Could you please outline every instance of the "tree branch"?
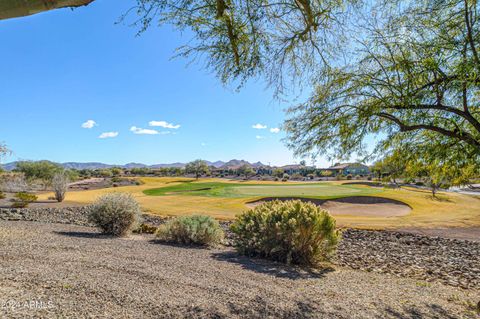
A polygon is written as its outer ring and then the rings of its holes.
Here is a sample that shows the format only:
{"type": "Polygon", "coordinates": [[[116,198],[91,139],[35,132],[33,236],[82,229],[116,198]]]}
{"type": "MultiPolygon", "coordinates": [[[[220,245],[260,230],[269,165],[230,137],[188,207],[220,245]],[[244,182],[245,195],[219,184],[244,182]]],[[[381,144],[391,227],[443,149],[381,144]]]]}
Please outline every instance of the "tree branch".
{"type": "Polygon", "coordinates": [[[406,132],[418,130],[427,130],[436,132],[446,136],[461,140],[475,147],[480,150],[480,141],[476,140],[472,135],[466,132],[455,131],[451,131],[437,126],[424,124],[408,125],[406,124],[396,117],[388,113],[380,112],[380,113],[373,114],[377,116],[388,120],[393,122],[399,126],[401,132],[406,132]]]}
{"type": "Polygon", "coordinates": [[[95,0],[2,0],[0,3],[0,19],[6,19],[31,15],[50,10],[62,8],[72,7],[78,7],[88,5],[95,0]]]}

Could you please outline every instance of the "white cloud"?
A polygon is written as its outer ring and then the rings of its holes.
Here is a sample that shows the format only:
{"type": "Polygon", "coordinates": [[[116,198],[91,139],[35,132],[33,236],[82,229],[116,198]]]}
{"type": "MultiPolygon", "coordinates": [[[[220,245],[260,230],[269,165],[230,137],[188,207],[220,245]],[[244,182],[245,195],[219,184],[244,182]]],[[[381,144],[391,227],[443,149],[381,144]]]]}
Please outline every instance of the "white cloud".
{"type": "Polygon", "coordinates": [[[180,128],[181,125],[175,125],[171,123],[169,123],[165,121],[150,121],[149,124],[149,126],[160,127],[171,129],[176,129],[180,128]]]}
{"type": "Polygon", "coordinates": [[[117,132],[106,132],[102,133],[99,137],[101,139],[109,138],[113,138],[117,137],[119,133],[117,132]]]}
{"type": "Polygon", "coordinates": [[[129,130],[135,134],[144,135],[156,135],[160,133],[156,130],[151,129],[147,129],[139,128],[135,126],[132,126],[129,130]]]}
{"type": "Polygon", "coordinates": [[[258,123],[254,125],[253,124],[252,128],[257,129],[266,129],[267,127],[268,126],[258,123]]]}
{"type": "Polygon", "coordinates": [[[95,126],[97,126],[97,123],[93,120],[88,120],[82,124],[81,127],[86,129],[90,129],[94,127],[95,126]]]}
{"type": "Polygon", "coordinates": [[[256,139],[265,139],[265,137],[264,136],[256,135],[256,139]]]}
{"type": "Polygon", "coordinates": [[[273,133],[279,133],[280,131],[280,129],[278,128],[270,128],[270,132],[273,133]]]}

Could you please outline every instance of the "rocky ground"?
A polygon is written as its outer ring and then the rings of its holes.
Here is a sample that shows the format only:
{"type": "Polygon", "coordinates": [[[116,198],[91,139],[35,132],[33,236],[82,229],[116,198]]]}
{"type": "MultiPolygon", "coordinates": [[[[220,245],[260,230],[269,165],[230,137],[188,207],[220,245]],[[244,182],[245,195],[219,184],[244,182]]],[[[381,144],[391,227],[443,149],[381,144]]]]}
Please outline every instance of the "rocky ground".
{"type": "Polygon", "coordinates": [[[480,242],[432,237],[408,233],[389,231],[371,231],[348,229],[343,232],[343,238],[338,251],[336,264],[366,271],[394,274],[398,276],[414,278],[429,281],[440,281],[448,285],[480,290],[480,242]]]}
{"type": "MultiPolygon", "coordinates": [[[[480,289],[480,242],[444,238],[403,232],[344,229],[335,264],[355,269],[371,272],[392,274],[401,277],[408,277],[429,282],[437,281],[447,285],[469,289],[480,289]]],[[[85,226],[92,226],[86,217],[88,208],[84,207],[74,207],[76,208],[58,209],[51,208],[43,209],[0,209],[0,220],[18,220],[37,221],[51,223],[73,224],[85,226]]],[[[145,224],[157,226],[168,219],[145,214],[144,219],[145,224]]],[[[229,222],[221,222],[227,237],[226,245],[231,247],[233,235],[229,230],[229,222]]]]}
{"type": "Polygon", "coordinates": [[[336,266],[332,269],[312,272],[262,260],[238,256],[231,248],[203,249],[160,244],[147,235],[133,235],[128,238],[112,238],[99,235],[95,228],[73,225],[18,221],[0,221],[0,318],[233,318],[476,318],[475,307],[480,298],[480,290],[447,286],[437,281],[429,283],[424,281],[336,266]]]}

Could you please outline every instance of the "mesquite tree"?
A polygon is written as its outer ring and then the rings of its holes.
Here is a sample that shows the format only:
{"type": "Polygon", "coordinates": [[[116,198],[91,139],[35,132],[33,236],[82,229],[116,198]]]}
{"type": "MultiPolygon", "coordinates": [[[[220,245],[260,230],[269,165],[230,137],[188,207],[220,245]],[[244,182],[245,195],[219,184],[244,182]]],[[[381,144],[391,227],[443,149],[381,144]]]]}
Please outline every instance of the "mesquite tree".
{"type": "Polygon", "coordinates": [[[26,16],[49,10],[55,9],[66,8],[73,8],[83,6],[95,1],[93,0],[27,0],[5,0],[0,2],[0,20],[5,19],[26,16]]]}
{"type": "Polygon", "coordinates": [[[189,174],[194,174],[197,180],[203,175],[208,173],[209,172],[208,168],[208,164],[205,161],[198,159],[187,164],[185,168],[186,173],[189,174]]]}
{"type": "Polygon", "coordinates": [[[192,35],[194,39],[178,49],[178,55],[202,62],[225,83],[243,84],[247,79],[262,77],[280,93],[286,88],[298,83],[313,93],[306,102],[290,108],[284,127],[287,137],[287,144],[297,155],[320,154],[336,158],[366,153],[365,139],[371,135],[377,135],[376,149],[379,153],[397,148],[404,143],[412,144],[428,157],[442,155],[441,161],[465,165],[480,164],[480,63],[479,50],[480,30],[478,18],[479,3],[473,0],[417,1],[384,0],[370,1],[344,0],[300,0],[273,2],[261,0],[138,0],[134,10],[141,33],[154,24],[169,24],[192,35]]]}

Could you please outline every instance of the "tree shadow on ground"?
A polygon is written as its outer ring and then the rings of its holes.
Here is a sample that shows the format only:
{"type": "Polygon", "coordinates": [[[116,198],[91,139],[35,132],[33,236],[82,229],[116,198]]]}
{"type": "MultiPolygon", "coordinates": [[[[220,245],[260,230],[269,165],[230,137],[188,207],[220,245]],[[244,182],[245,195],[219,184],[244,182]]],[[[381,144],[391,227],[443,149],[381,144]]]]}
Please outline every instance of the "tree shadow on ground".
{"type": "Polygon", "coordinates": [[[436,194],[438,195],[434,196],[431,195],[425,197],[433,201],[442,202],[453,202],[452,200],[444,196],[436,194]]]}
{"type": "Polygon", "coordinates": [[[244,269],[260,273],[271,275],[278,278],[284,278],[296,280],[299,279],[316,279],[324,277],[327,274],[335,270],[332,268],[315,269],[290,266],[280,263],[257,258],[252,258],[240,255],[238,253],[230,251],[223,252],[212,253],[212,258],[216,260],[228,262],[240,265],[244,269]]]}
{"type": "Polygon", "coordinates": [[[395,310],[390,307],[388,307],[384,310],[385,318],[406,319],[435,319],[439,318],[448,319],[455,319],[460,317],[455,315],[450,312],[446,310],[441,306],[436,304],[425,304],[422,310],[417,306],[405,306],[400,310],[395,310]]]}
{"type": "Polygon", "coordinates": [[[207,250],[211,249],[211,247],[203,245],[193,244],[183,244],[171,242],[164,241],[159,239],[152,239],[148,241],[150,244],[167,246],[177,248],[187,249],[202,250],[207,250]]]}
{"type": "Polygon", "coordinates": [[[100,233],[92,232],[85,232],[65,231],[53,231],[55,234],[68,237],[81,238],[86,238],[107,239],[111,239],[116,238],[116,237],[100,233]]]}
{"type": "Polygon", "coordinates": [[[329,313],[317,307],[309,301],[300,300],[295,302],[290,309],[283,309],[267,298],[259,296],[257,296],[253,299],[248,301],[248,305],[247,308],[243,302],[239,304],[231,302],[227,304],[230,316],[238,316],[248,318],[320,318],[338,318],[333,314],[329,313]]]}

